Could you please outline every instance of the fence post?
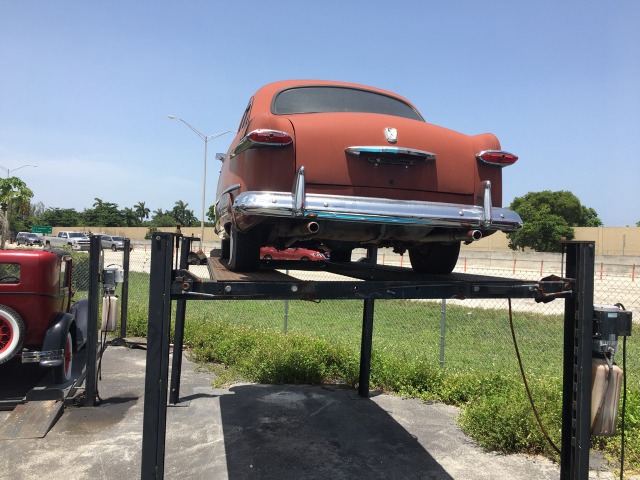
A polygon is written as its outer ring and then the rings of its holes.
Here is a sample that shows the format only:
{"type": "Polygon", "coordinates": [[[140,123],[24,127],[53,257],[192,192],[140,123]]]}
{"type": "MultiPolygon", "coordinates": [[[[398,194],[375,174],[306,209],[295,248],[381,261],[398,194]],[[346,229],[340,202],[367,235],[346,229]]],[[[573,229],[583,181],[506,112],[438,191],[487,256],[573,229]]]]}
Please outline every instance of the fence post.
{"type": "MultiPolygon", "coordinates": [[[[289,300],[285,298],[284,303],[284,315],[283,334],[287,334],[288,325],[289,307],[289,300]]],[[[285,272],[286,275],[290,274],[288,268],[285,272]]]]}
{"type": "Polygon", "coordinates": [[[443,297],[441,305],[441,319],[440,352],[440,368],[442,369],[444,366],[445,344],[445,332],[446,310],[446,299],[443,297]]]}
{"type": "Polygon", "coordinates": [[[123,281],[121,289],[121,294],[120,333],[120,338],[125,338],[127,326],[128,306],[129,280],[130,258],[130,239],[126,237],[124,241],[123,262],[123,281]]]}
{"type": "Polygon", "coordinates": [[[600,270],[599,279],[602,280],[603,274],[603,262],[601,262],[600,266],[600,270]]]}

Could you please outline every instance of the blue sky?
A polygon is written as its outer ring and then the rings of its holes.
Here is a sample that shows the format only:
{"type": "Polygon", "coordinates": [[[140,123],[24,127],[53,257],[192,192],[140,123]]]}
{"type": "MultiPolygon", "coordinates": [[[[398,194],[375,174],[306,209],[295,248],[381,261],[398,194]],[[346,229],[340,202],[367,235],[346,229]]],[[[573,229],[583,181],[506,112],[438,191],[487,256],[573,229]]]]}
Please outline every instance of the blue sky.
{"type": "MultiPolygon", "coordinates": [[[[587,206],[595,209],[607,227],[633,225],[640,220],[640,1],[496,1],[298,1],[241,2],[140,0],[133,2],[0,0],[0,165],[11,170],[31,164],[12,173],[24,180],[44,206],[81,209],[91,207],[96,197],[128,208],[143,200],[150,209],[171,209],[176,200],[186,201],[200,218],[204,143],[184,125],[167,119],[169,113],[182,118],[206,135],[236,128],[249,97],[264,83],[289,78],[333,79],[361,83],[394,91],[410,99],[428,121],[469,134],[493,132],[505,148],[521,157],[517,164],[504,170],[504,204],[532,190],[570,190],[587,206]]],[[[232,134],[209,142],[207,205],[213,203],[219,165],[213,154],[227,150],[232,134]]]]}

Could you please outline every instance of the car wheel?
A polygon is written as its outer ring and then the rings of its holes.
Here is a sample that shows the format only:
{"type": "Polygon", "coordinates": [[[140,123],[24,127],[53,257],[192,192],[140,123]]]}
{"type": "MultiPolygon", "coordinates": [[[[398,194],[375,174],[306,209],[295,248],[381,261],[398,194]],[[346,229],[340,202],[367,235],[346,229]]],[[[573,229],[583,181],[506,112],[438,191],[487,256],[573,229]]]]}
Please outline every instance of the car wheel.
{"type": "Polygon", "coordinates": [[[350,249],[335,249],[330,252],[330,260],[337,262],[350,262],[351,258],[352,250],[350,249]]]}
{"type": "Polygon", "coordinates": [[[305,256],[304,256],[299,259],[304,262],[305,262],[309,261],[309,258],[305,256]]]}
{"type": "Polygon", "coordinates": [[[64,349],[63,363],[61,365],[54,367],[53,371],[54,375],[54,382],[57,384],[63,384],[69,382],[72,377],[73,353],[73,341],[71,333],[67,332],[64,349]]]}
{"type": "Polygon", "coordinates": [[[448,274],[452,272],[456,265],[459,256],[460,246],[460,242],[447,244],[439,243],[430,243],[417,247],[409,249],[409,253],[410,261],[414,271],[418,273],[441,274],[448,274]]]}
{"type": "Polygon", "coordinates": [[[221,247],[220,252],[221,250],[220,257],[222,259],[229,259],[230,249],[230,240],[228,239],[223,239],[225,240],[221,240],[221,247]]]}
{"type": "Polygon", "coordinates": [[[0,364],[4,363],[10,360],[14,355],[20,351],[24,339],[25,327],[24,323],[19,314],[12,309],[6,306],[0,305],[0,364]]]}
{"type": "Polygon", "coordinates": [[[263,260],[267,260],[268,261],[272,260],[272,256],[270,255],[265,255],[263,258],[263,260]]]}
{"type": "Polygon", "coordinates": [[[112,251],[115,252],[117,251],[117,247],[116,245],[112,245],[111,248],[112,251]]]}
{"type": "Polygon", "coordinates": [[[230,248],[228,266],[230,270],[239,272],[244,271],[253,271],[259,269],[260,251],[260,244],[259,237],[255,234],[245,234],[232,227],[231,229],[230,248]]]}

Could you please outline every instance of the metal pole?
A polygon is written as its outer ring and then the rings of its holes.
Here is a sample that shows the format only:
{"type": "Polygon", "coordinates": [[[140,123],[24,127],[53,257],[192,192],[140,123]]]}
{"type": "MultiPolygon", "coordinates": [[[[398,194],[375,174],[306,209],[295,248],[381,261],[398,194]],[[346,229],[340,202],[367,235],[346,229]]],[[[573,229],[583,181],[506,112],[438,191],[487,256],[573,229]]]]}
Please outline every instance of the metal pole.
{"type": "Polygon", "coordinates": [[[204,156],[203,179],[202,204],[201,232],[200,235],[199,251],[203,251],[204,228],[205,208],[206,179],[207,175],[207,148],[209,137],[204,137],[204,142],[205,146],[204,151],[204,156]]]}
{"type": "MultiPolygon", "coordinates": [[[[288,324],[289,304],[289,300],[285,298],[284,303],[284,323],[283,330],[284,334],[286,334],[288,329],[288,324]]],[[[288,268],[285,272],[286,275],[290,274],[288,268]]]]}
{"type": "Polygon", "coordinates": [[[568,242],[563,245],[566,249],[566,276],[575,280],[573,296],[565,300],[563,371],[562,447],[561,452],[561,480],[586,480],[589,476],[590,423],[591,401],[591,352],[593,313],[595,247],[594,242],[568,242]]]}
{"type": "Polygon", "coordinates": [[[173,246],[173,235],[166,233],[155,233],[151,243],[151,262],[149,294],[149,307],[144,405],[141,474],[141,479],[164,479],[164,466],[166,431],[167,398],[169,343],[171,304],[170,295],[173,246]]]}
{"type": "Polygon", "coordinates": [[[85,396],[86,400],[88,406],[95,406],[97,399],[97,360],[98,338],[98,306],[100,267],[101,245],[101,236],[90,236],[89,264],[88,320],[87,333],[87,370],[85,396]]]}
{"type": "Polygon", "coordinates": [[[440,366],[441,370],[444,366],[445,346],[445,332],[446,310],[446,299],[443,297],[441,305],[441,321],[440,344],[440,366]]]}
{"type": "MultiPolygon", "coordinates": [[[[371,361],[374,311],[374,299],[365,299],[363,309],[363,318],[361,344],[361,350],[358,395],[364,398],[368,398],[369,392],[371,361]]],[[[367,257],[372,264],[377,263],[377,247],[369,247],[367,250],[367,257]]]]}
{"type": "Polygon", "coordinates": [[[125,338],[126,336],[127,319],[128,311],[128,300],[129,280],[130,258],[130,238],[125,238],[124,242],[123,265],[123,280],[121,294],[120,336],[120,338],[125,338]]]}
{"type": "MultiPolygon", "coordinates": [[[[172,364],[169,399],[169,403],[173,405],[179,404],[182,357],[184,337],[184,331],[187,300],[181,299],[176,301],[176,310],[175,325],[174,340],[172,364]]],[[[188,265],[187,261],[191,246],[192,239],[188,237],[183,237],[181,247],[179,265],[179,269],[187,269],[188,265]]]]}

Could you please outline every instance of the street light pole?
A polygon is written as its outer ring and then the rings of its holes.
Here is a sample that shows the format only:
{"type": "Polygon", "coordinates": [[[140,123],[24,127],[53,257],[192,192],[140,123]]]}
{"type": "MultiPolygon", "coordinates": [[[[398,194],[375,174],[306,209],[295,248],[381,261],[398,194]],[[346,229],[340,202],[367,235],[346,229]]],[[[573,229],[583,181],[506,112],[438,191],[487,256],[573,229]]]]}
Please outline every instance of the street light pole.
{"type": "Polygon", "coordinates": [[[234,131],[229,130],[210,135],[208,136],[203,134],[183,119],[172,115],[167,115],[170,120],[177,119],[183,123],[204,141],[204,156],[203,179],[202,202],[202,209],[201,226],[199,250],[202,251],[203,249],[204,228],[205,208],[206,180],[207,172],[207,149],[208,141],[216,138],[228,133],[237,133],[234,131]]]}
{"type": "Polygon", "coordinates": [[[7,174],[7,178],[9,178],[12,171],[15,171],[25,167],[38,167],[35,165],[27,164],[16,168],[11,169],[0,165],[0,168],[6,172],[7,174]]]}

